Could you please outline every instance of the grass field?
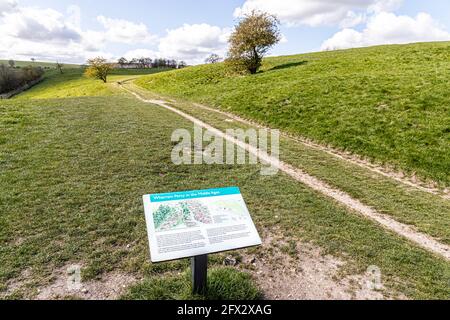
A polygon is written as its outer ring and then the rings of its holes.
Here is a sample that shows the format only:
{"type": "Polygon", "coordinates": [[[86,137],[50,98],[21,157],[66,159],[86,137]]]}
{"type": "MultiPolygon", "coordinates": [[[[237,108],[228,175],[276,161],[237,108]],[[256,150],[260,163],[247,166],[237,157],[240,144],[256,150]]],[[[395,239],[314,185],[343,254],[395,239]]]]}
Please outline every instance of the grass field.
{"type": "MultiPolygon", "coordinates": [[[[0,291],[9,298],[35,297],[40,289],[55,281],[55,271],[75,263],[83,265],[83,281],[94,280],[110,272],[119,271],[144,279],[131,287],[122,299],[143,299],[161,296],[168,299],[187,297],[185,272],[188,267],[188,261],[154,265],[150,263],[141,196],[148,193],[209,188],[240,185],[259,230],[280,229],[285,237],[319,246],[325,254],[337,256],[347,262],[342,274],[361,274],[371,265],[378,265],[383,271],[383,281],[388,289],[410,298],[449,298],[450,267],[447,262],[419,248],[283,175],[261,177],[256,166],[204,166],[175,166],[170,159],[172,144],[170,138],[173,130],[181,128],[192,130],[191,123],[165,110],[140,102],[112,85],[82,78],[80,72],[62,75],[49,75],[48,80],[15,99],[0,103],[0,257],[0,291]],[[17,282],[23,285],[10,292],[9,284],[17,282]]],[[[220,269],[224,256],[214,254],[210,265],[219,271],[213,273],[213,280],[219,283],[225,281],[233,287],[233,279],[248,281],[244,274],[227,272],[220,269]]],[[[246,282],[241,291],[231,290],[242,298],[255,298],[260,294],[253,284],[246,282]]],[[[230,290],[219,286],[215,298],[230,298],[230,290]]],[[[113,75],[118,79],[137,76],[123,74],[113,75]]]]}
{"type": "MultiPolygon", "coordinates": [[[[109,96],[114,94],[114,89],[110,86],[106,86],[102,83],[100,81],[84,77],[82,69],[66,69],[62,75],[57,70],[49,71],[45,74],[46,79],[42,84],[33,88],[18,96],[14,99],[39,99],[58,98],[75,97],[98,96],[109,96]]],[[[131,79],[135,77],[158,72],[166,71],[166,69],[145,69],[125,70],[117,69],[112,71],[107,80],[111,82],[119,81],[123,79],[131,79]]]]}
{"type": "Polygon", "coordinates": [[[140,78],[136,84],[153,92],[190,101],[196,101],[258,121],[339,149],[345,150],[420,177],[425,180],[432,180],[444,187],[450,186],[450,97],[447,93],[450,88],[450,43],[438,43],[386,46],[341,51],[325,52],[265,59],[261,73],[253,76],[240,77],[229,75],[223,64],[201,66],[140,78]]]}
{"type": "MultiPolygon", "coordinates": [[[[31,66],[36,67],[49,68],[53,69],[56,68],[56,63],[50,62],[46,62],[34,61],[36,62],[28,61],[18,61],[14,60],[16,68],[17,67],[22,67],[31,66]]],[[[70,69],[75,68],[79,68],[82,66],[75,64],[63,64],[64,68],[70,69]]],[[[2,64],[9,65],[9,60],[0,60],[0,64],[2,64]]]]}

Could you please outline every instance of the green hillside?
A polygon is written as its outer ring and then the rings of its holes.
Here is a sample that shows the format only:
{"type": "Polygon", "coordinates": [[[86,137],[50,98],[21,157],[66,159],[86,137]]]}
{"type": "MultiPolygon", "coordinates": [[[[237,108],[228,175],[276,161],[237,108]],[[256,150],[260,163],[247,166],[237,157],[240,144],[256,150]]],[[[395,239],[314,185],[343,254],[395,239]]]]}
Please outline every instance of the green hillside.
{"type": "MultiPolygon", "coordinates": [[[[105,85],[101,82],[97,80],[88,78],[83,76],[83,69],[68,69],[61,75],[58,71],[54,70],[48,71],[45,76],[46,77],[45,81],[16,97],[15,99],[38,99],[61,98],[74,97],[97,96],[108,96],[113,94],[114,90],[111,86],[105,85]]],[[[119,81],[123,79],[132,79],[133,77],[165,71],[164,69],[145,69],[121,70],[117,69],[112,71],[108,79],[109,82],[119,81]]]]}
{"type": "Polygon", "coordinates": [[[443,186],[450,186],[450,94],[450,42],[387,46],[270,58],[266,59],[262,70],[258,75],[244,77],[229,75],[223,64],[205,65],[141,78],[136,81],[138,85],[155,93],[207,104],[214,107],[235,113],[307,138],[364,156],[383,164],[391,165],[406,172],[439,182],[443,186]]]}

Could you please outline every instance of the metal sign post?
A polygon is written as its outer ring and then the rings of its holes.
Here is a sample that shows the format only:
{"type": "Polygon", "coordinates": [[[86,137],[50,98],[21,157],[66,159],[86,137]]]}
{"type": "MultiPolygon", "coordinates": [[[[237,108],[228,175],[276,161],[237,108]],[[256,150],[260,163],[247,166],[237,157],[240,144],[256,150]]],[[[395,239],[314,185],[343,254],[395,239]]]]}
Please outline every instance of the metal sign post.
{"type": "Polygon", "coordinates": [[[208,255],[202,255],[191,258],[192,285],[192,291],[194,295],[205,295],[207,292],[207,275],[208,255]]]}

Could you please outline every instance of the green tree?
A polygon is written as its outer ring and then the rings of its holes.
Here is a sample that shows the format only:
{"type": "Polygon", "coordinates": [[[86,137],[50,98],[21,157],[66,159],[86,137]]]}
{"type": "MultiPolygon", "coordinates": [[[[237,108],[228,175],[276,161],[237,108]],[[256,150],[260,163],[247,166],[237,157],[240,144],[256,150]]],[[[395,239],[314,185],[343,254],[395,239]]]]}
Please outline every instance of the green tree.
{"type": "Polygon", "coordinates": [[[271,48],[281,40],[281,34],[279,28],[279,20],[274,16],[264,12],[252,11],[251,13],[244,16],[237,25],[229,40],[229,49],[227,62],[231,67],[240,72],[245,71],[254,74],[258,71],[261,66],[263,58],[271,48]]]}
{"type": "Polygon", "coordinates": [[[101,57],[99,57],[92,59],[88,60],[88,65],[89,65],[85,72],[85,75],[92,78],[101,80],[105,83],[107,83],[107,78],[109,74],[112,69],[112,65],[111,64],[107,62],[107,60],[101,57]]]}

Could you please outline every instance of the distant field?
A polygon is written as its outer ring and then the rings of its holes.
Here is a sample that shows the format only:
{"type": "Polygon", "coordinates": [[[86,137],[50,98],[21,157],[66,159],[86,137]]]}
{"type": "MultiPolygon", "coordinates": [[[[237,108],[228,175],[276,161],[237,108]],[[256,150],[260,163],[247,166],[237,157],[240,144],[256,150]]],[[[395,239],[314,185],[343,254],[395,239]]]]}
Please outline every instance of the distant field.
{"type": "MultiPolygon", "coordinates": [[[[16,61],[14,60],[17,67],[33,66],[37,67],[39,66],[45,68],[56,68],[56,63],[48,62],[44,62],[34,61],[36,62],[28,61],[16,61]]],[[[78,68],[82,67],[80,65],[72,64],[63,64],[65,68],[78,68]]],[[[8,60],[0,60],[0,64],[4,64],[8,65],[8,60]]]]}
{"type": "Polygon", "coordinates": [[[135,84],[155,93],[207,104],[310,139],[369,158],[378,163],[391,165],[408,173],[436,181],[443,186],[450,186],[450,48],[450,42],[387,46],[270,58],[265,60],[262,71],[258,75],[241,77],[229,75],[223,64],[206,65],[140,78],[135,84]]]}
{"type": "MultiPolygon", "coordinates": [[[[94,96],[106,96],[111,95],[115,92],[111,86],[105,85],[100,81],[84,77],[82,69],[66,69],[62,75],[57,71],[55,70],[48,71],[45,76],[46,78],[40,85],[36,86],[15,98],[16,99],[36,99],[59,98],[75,97],[94,96]]],[[[165,71],[165,69],[150,69],[122,70],[116,69],[109,76],[108,81],[113,82],[153,73],[165,71]]]]}

